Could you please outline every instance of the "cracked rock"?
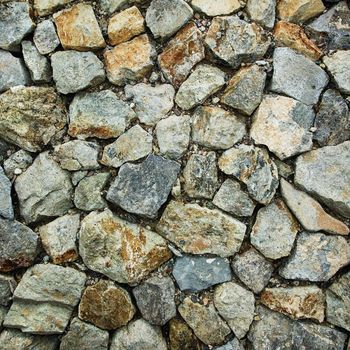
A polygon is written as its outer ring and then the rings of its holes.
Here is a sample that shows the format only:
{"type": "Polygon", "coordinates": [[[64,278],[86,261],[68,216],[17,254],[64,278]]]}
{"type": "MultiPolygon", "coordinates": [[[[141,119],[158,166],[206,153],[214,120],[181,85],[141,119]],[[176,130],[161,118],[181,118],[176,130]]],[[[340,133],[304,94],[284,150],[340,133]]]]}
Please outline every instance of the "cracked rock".
{"type": "Polygon", "coordinates": [[[237,0],[223,0],[216,2],[214,2],[210,0],[191,0],[191,4],[193,8],[197,11],[203,12],[204,13],[209,16],[215,17],[216,16],[223,15],[227,15],[237,11],[242,7],[241,3],[237,0]]]}
{"type": "Polygon", "coordinates": [[[9,179],[4,173],[3,169],[0,165],[0,217],[7,219],[13,220],[14,216],[14,214],[11,195],[11,189],[12,185],[9,179]]]}
{"type": "Polygon", "coordinates": [[[40,54],[45,55],[51,53],[61,44],[57,35],[54,23],[50,20],[45,20],[39,23],[38,23],[34,32],[33,39],[34,43],[40,54]]]}

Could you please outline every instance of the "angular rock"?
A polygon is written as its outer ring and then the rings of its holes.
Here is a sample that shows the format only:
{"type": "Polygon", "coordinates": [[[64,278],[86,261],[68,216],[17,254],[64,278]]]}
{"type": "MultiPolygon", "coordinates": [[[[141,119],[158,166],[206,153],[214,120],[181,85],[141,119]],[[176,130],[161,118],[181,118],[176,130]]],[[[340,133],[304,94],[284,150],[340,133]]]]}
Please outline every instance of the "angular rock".
{"type": "Polygon", "coordinates": [[[177,257],[175,263],[172,273],[181,291],[186,291],[197,292],[208,288],[214,285],[229,281],[232,277],[229,260],[217,257],[215,258],[208,258],[201,256],[194,256],[186,255],[181,257],[177,257]]]}
{"type": "Polygon", "coordinates": [[[82,220],[79,238],[79,252],[84,262],[91,270],[99,272],[120,283],[134,284],[138,282],[163,263],[171,258],[171,253],[166,244],[165,240],[154,232],[148,230],[138,225],[127,222],[112,214],[111,210],[107,210],[101,213],[92,212],[82,220]]]}
{"type": "Polygon", "coordinates": [[[215,348],[215,350],[244,350],[243,344],[239,342],[240,341],[236,338],[233,339],[225,344],[219,347],[215,348]]]}
{"type": "Polygon", "coordinates": [[[93,137],[104,139],[117,137],[123,133],[131,120],[136,116],[128,104],[119,99],[113,91],[109,90],[104,90],[99,92],[85,93],[79,94],[75,96],[69,108],[69,118],[70,122],[68,131],[69,135],[83,139],[93,137]]]}
{"type": "Polygon", "coordinates": [[[34,8],[36,12],[37,12],[39,16],[45,16],[50,14],[54,12],[58,9],[71,2],[73,0],[34,0],[34,8]]]}
{"type": "Polygon", "coordinates": [[[288,48],[284,47],[281,48],[277,47],[274,52],[273,59],[274,70],[270,88],[271,91],[284,94],[296,99],[305,104],[309,105],[316,104],[322,91],[327,84],[329,79],[324,70],[317,65],[311,60],[300,54],[288,48]]]}
{"type": "Polygon", "coordinates": [[[248,0],[247,4],[245,9],[252,20],[263,27],[271,30],[274,26],[275,18],[275,14],[276,0],[263,0],[265,1],[257,0],[248,0]]]}
{"type": "Polygon", "coordinates": [[[24,150],[19,150],[11,155],[5,162],[4,160],[4,169],[5,173],[9,179],[11,179],[16,175],[18,175],[24,171],[32,164],[33,160],[32,154],[24,150]]]}
{"type": "Polygon", "coordinates": [[[81,180],[87,176],[88,172],[87,170],[83,171],[77,171],[72,174],[71,179],[73,185],[76,186],[81,180]]]}
{"type": "Polygon", "coordinates": [[[153,66],[153,58],[155,55],[155,50],[147,34],[143,34],[127,42],[119,44],[112,49],[104,52],[104,57],[107,75],[108,80],[113,84],[118,85],[123,85],[131,81],[136,81],[145,77],[151,70],[153,66]]]}
{"type": "Polygon", "coordinates": [[[218,1],[202,0],[191,0],[191,4],[193,8],[197,11],[203,12],[204,13],[209,16],[213,16],[213,17],[221,15],[227,15],[237,11],[242,7],[241,3],[237,0],[222,0],[218,1]]]}
{"type": "Polygon", "coordinates": [[[324,10],[326,9],[322,1],[323,0],[280,0],[277,5],[277,14],[280,19],[291,22],[301,23],[305,22],[314,17],[323,13],[324,10]]]}
{"type": "Polygon", "coordinates": [[[4,173],[3,169],[0,165],[0,217],[7,219],[13,220],[14,216],[14,214],[11,195],[11,189],[12,185],[9,179],[4,173]]]}
{"type": "Polygon", "coordinates": [[[280,267],[279,273],[283,278],[290,279],[307,280],[317,282],[329,280],[339,269],[350,263],[350,247],[345,238],[338,236],[330,236],[320,233],[313,233],[303,232],[298,235],[298,237],[295,250],[287,260],[285,264],[280,267]]]}
{"type": "Polygon", "coordinates": [[[3,306],[8,306],[12,300],[13,293],[17,285],[16,281],[15,280],[12,276],[3,274],[0,274],[0,305],[3,306]]]}
{"type": "Polygon", "coordinates": [[[205,147],[216,149],[226,149],[231,147],[236,143],[242,140],[246,133],[246,129],[245,122],[234,114],[227,111],[221,108],[212,106],[199,106],[195,111],[192,118],[192,137],[193,141],[205,147]]]}
{"type": "Polygon", "coordinates": [[[198,66],[188,78],[180,87],[176,95],[175,101],[179,107],[185,110],[188,110],[202,103],[210,96],[218,91],[225,83],[225,73],[221,70],[215,67],[205,64],[201,64],[203,65],[198,66]]]}
{"type": "Polygon", "coordinates": [[[55,26],[51,20],[45,20],[39,23],[38,23],[34,32],[33,39],[34,43],[40,54],[45,55],[50,53],[54,51],[60,44],[60,42],[56,32],[55,26]]]}
{"type": "Polygon", "coordinates": [[[279,183],[278,178],[278,173],[276,165],[269,157],[267,152],[263,149],[249,145],[242,144],[225,151],[219,159],[218,164],[220,169],[227,175],[232,175],[242,182],[246,184],[249,193],[251,197],[260,203],[265,204],[270,203],[275,193],[279,183]]]}
{"type": "Polygon", "coordinates": [[[178,318],[173,318],[169,323],[169,334],[170,350],[199,350],[200,346],[198,338],[194,334],[191,328],[187,324],[187,323],[178,318]]]}
{"type": "Polygon", "coordinates": [[[196,254],[214,254],[223,257],[231,256],[238,252],[244,238],[246,227],[243,223],[215,209],[213,210],[194,204],[184,204],[180,202],[171,201],[167,206],[157,226],[157,232],[173,243],[187,253],[196,254]]]}

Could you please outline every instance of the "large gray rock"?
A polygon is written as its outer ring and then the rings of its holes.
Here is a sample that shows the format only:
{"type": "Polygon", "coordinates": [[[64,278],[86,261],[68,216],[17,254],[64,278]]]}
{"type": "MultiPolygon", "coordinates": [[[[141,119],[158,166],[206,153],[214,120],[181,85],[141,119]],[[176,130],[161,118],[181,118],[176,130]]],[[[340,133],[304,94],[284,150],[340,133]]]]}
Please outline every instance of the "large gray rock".
{"type": "Polygon", "coordinates": [[[6,219],[11,219],[11,221],[14,217],[14,213],[12,203],[11,193],[11,189],[12,185],[10,181],[4,173],[3,169],[0,165],[0,217],[2,217],[6,219]]]}
{"type": "Polygon", "coordinates": [[[260,25],[265,28],[270,29],[274,28],[275,16],[276,0],[248,0],[247,4],[245,9],[252,20],[260,25]]]}
{"type": "Polygon", "coordinates": [[[13,276],[10,275],[0,274],[0,305],[3,306],[8,306],[12,300],[13,294],[14,291],[17,285],[16,281],[13,276]]]}
{"type": "Polygon", "coordinates": [[[50,53],[54,51],[60,44],[56,31],[55,27],[52,21],[48,19],[38,23],[36,28],[34,32],[33,39],[34,43],[40,54],[45,55],[50,53]]]}

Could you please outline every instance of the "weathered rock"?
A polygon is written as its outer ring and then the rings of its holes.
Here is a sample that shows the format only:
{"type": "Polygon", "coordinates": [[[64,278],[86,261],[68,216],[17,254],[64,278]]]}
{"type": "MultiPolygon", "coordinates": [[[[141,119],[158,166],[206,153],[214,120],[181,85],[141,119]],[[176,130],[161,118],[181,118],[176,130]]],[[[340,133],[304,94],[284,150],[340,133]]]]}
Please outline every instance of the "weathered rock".
{"type": "Polygon", "coordinates": [[[330,236],[320,233],[313,233],[303,232],[298,235],[296,247],[295,249],[284,265],[283,264],[279,270],[279,274],[286,279],[293,279],[315,281],[327,281],[341,268],[350,263],[350,247],[345,238],[338,236],[330,236]]]}
{"type": "Polygon", "coordinates": [[[302,23],[316,16],[321,14],[325,10],[325,6],[321,0],[282,0],[277,3],[277,14],[280,19],[291,22],[302,23]]]}
{"type": "Polygon", "coordinates": [[[188,115],[183,115],[179,116],[175,115],[171,115],[165,119],[159,121],[156,126],[155,130],[158,144],[161,154],[172,159],[177,159],[181,158],[186,151],[188,147],[190,140],[190,132],[191,130],[190,119],[188,115]]]}
{"type": "Polygon", "coordinates": [[[139,3],[143,1],[141,0],[101,0],[100,3],[101,9],[105,12],[109,14],[110,14],[114,13],[117,10],[119,10],[133,3],[139,3]]]}
{"type": "Polygon", "coordinates": [[[322,91],[327,84],[329,79],[325,71],[305,56],[285,47],[279,48],[279,47],[274,50],[273,60],[274,70],[270,90],[275,92],[284,94],[296,99],[308,105],[316,104],[322,91]]]}
{"type": "Polygon", "coordinates": [[[201,346],[200,346],[198,338],[194,335],[191,329],[187,324],[187,323],[178,318],[173,318],[169,323],[169,334],[170,350],[200,350],[201,346]]]}
{"type": "Polygon", "coordinates": [[[247,4],[245,9],[252,20],[263,27],[271,30],[274,26],[275,18],[275,14],[276,0],[266,0],[262,1],[256,0],[248,0],[247,4]]]}
{"type": "Polygon", "coordinates": [[[254,294],[234,282],[229,282],[222,284],[215,289],[214,298],[214,304],[219,313],[225,320],[236,336],[236,337],[240,339],[244,337],[248,331],[254,317],[255,303],[254,294]]]}
{"type": "Polygon", "coordinates": [[[156,276],[148,279],[138,286],[133,289],[133,293],[136,300],[137,305],[141,312],[143,318],[152,324],[157,325],[164,325],[171,319],[176,316],[176,307],[174,298],[175,296],[175,287],[171,277],[156,277],[156,276]]]}
{"type": "Polygon", "coordinates": [[[109,189],[107,195],[107,200],[119,206],[125,210],[132,213],[151,218],[155,218],[160,208],[166,201],[175,182],[180,169],[180,165],[174,161],[168,160],[162,157],[153,155],[149,155],[142,163],[136,164],[124,164],[120,169],[118,175],[109,189]]]}
{"type": "Polygon", "coordinates": [[[246,227],[243,223],[215,209],[213,210],[194,204],[184,204],[180,202],[171,201],[166,208],[157,226],[157,231],[167,239],[175,244],[185,252],[195,254],[214,254],[223,257],[231,256],[238,252],[244,238],[246,227]]]}
{"type": "MultiPolygon", "coordinates": [[[[0,305],[3,306],[8,306],[10,303],[12,299],[13,293],[17,285],[17,284],[14,278],[10,275],[0,274],[0,305]]],[[[0,321],[1,325],[3,321],[0,321]]],[[[6,312],[7,314],[7,309],[6,312]]]]}
{"type": "Polygon", "coordinates": [[[18,268],[27,267],[31,265],[39,252],[38,237],[30,228],[17,221],[4,220],[0,218],[0,271],[4,272],[8,272],[18,268]]]}
{"type": "Polygon", "coordinates": [[[202,0],[191,0],[191,4],[193,8],[197,11],[203,12],[204,13],[209,16],[213,16],[213,17],[221,15],[227,15],[237,11],[242,7],[241,3],[237,0],[222,0],[218,1],[202,0]]]}
{"type": "Polygon", "coordinates": [[[45,20],[39,23],[38,23],[34,32],[33,40],[36,47],[40,53],[40,54],[45,55],[50,53],[54,51],[60,44],[59,38],[58,38],[54,24],[51,20],[45,20]]]}
{"type": "Polygon", "coordinates": [[[188,78],[180,87],[176,95],[175,100],[178,106],[185,110],[188,110],[202,103],[211,95],[217,92],[225,83],[225,73],[221,70],[215,67],[205,64],[201,64],[203,65],[198,66],[188,78]]]}
{"type": "Polygon", "coordinates": [[[6,175],[9,179],[13,179],[13,177],[20,174],[24,171],[32,164],[33,160],[32,154],[24,150],[19,150],[11,155],[5,162],[4,160],[4,170],[6,175]]]}
{"type": "Polygon", "coordinates": [[[279,176],[284,178],[287,179],[292,175],[294,174],[294,166],[278,159],[274,159],[276,165],[278,169],[279,176]]]}
{"type": "Polygon", "coordinates": [[[278,178],[278,173],[276,165],[269,157],[267,152],[263,149],[256,147],[242,144],[225,151],[219,159],[218,164],[220,169],[227,175],[232,175],[247,185],[248,191],[251,197],[260,203],[265,204],[270,203],[275,193],[279,183],[278,178]]]}
{"type": "Polygon", "coordinates": [[[324,231],[329,233],[345,235],[349,234],[349,229],[345,224],[326,213],[318,202],[303,192],[298,190],[282,178],[281,181],[281,192],[284,200],[290,209],[305,229],[309,231],[324,231]]]}
{"type": "Polygon", "coordinates": [[[223,345],[219,347],[215,348],[215,350],[244,350],[243,344],[241,344],[237,338],[233,338],[232,340],[223,345]]]}
{"type": "Polygon", "coordinates": [[[239,67],[241,63],[250,63],[262,58],[268,50],[270,43],[270,39],[264,33],[263,29],[255,23],[249,23],[241,19],[236,15],[233,16],[217,17],[213,19],[206,36],[205,43],[213,54],[218,58],[235,69],[239,67]]]}
{"type": "Polygon", "coordinates": [[[112,49],[105,51],[104,56],[105,63],[108,80],[113,84],[118,85],[123,85],[130,81],[136,81],[141,79],[147,75],[151,70],[153,66],[153,58],[155,55],[155,50],[147,34],[143,34],[127,42],[118,45],[112,49]]]}
{"type": "Polygon", "coordinates": [[[296,100],[283,96],[274,96],[266,95],[263,99],[258,109],[254,115],[250,132],[250,135],[254,140],[256,144],[265,145],[272,152],[282,160],[312,149],[312,139],[313,135],[309,130],[313,125],[315,114],[311,106],[308,106],[296,100]]]}
{"type": "Polygon", "coordinates": [[[136,116],[129,105],[118,98],[115,93],[110,90],[102,90],[104,91],[89,93],[83,93],[75,96],[69,108],[69,118],[70,120],[68,133],[72,136],[84,139],[91,137],[95,137],[103,139],[113,138],[122,134],[131,120],[136,116]]]}
{"type": "Polygon", "coordinates": [[[177,33],[175,37],[168,42],[163,51],[158,57],[158,62],[161,69],[166,78],[176,87],[179,87],[189,74],[192,68],[205,57],[201,32],[199,31],[194,23],[189,23],[177,33]]]}
{"type": "Polygon", "coordinates": [[[215,258],[208,258],[201,256],[194,256],[186,255],[181,257],[177,257],[173,270],[173,275],[181,291],[200,291],[208,288],[214,285],[229,281],[232,277],[229,260],[217,257],[215,258]]]}
{"type": "Polygon", "coordinates": [[[348,141],[336,146],[330,146],[321,148],[307,153],[298,157],[296,163],[296,169],[294,182],[304,190],[314,196],[329,207],[345,217],[350,217],[350,190],[349,186],[350,176],[350,161],[349,163],[350,142],[348,141]]]}
{"type": "Polygon", "coordinates": [[[205,306],[191,300],[190,297],[186,297],[183,301],[178,308],[179,312],[188,325],[192,328],[196,336],[204,343],[210,345],[219,345],[224,343],[226,335],[230,334],[230,329],[224,321],[220,317],[216,311],[212,302],[205,306]]]}
{"type": "Polygon", "coordinates": [[[14,213],[12,203],[11,193],[11,189],[12,185],[9,179],[4,173],[3,169],[0,165],[0,217],[12,220],[14,217],[14,213]]]}
{"type": "Polygon", "coordinates": [[[195,111],[192,118],[192,137],[193,141],[203,146],[214,149],[226,149],[231,147],[236,143],[242,140],[246,133],[246,129],[245,122],[234,114],[227,111],[221,108],[212,106],[200,106],[195,111]]]}
{"type": "Polygon", "coordinates": [[[107,350],[108,348],[109,335],[107,331],[98,328],[88,323],[82,321],[76,317],[71,321],[70,326],[68,331],[62,338],[60,346],[60,350],[84,349],[85,350],[107,350]]]}
{"type": "Polygon", "coordinates": [[[0,48],[11,51],[19,51],[20,43],[25,36],[33,31],[35,25],[30,16],[30,5],[26,2],[7,2],[3,3],[0,3],[0,48]]]}
{"type": "Polygon", "coordinates": [[[77,236],[80,224],[80,218],[79,214],[74,214],[72,215],[66,215],[56,219],[47,224],[40,227],[38,232],[40,236],[43,246],[46,252],[51,258],[54,264],[60,264],[64,262],[75,261],[78,257],[77,247],[76,244],[77,236]]]}
{"type": "Polygon", "coordinates": [[[73,185],[76,186],[81,180],[87,176],[88,172],[87,170],[83,171],[77,171],[72,173],[71,180],[73,185]]]}
{"type": "Polygon", "coordinates": [[[123,283],[134,284],[138,282],[171,257],[171,253],[166,244],[166,241],[155,233],[137,225],[125,221],[112,214],[108,209],[101,213],[93,212],[84,218],[81,224],[79,244],[79,251],[84,262],[91,270],[99,272],[118,282],[123,283]]]}
{"type": "Polygon", "coordinates": [[[15,328],[20,328],[24,333],[47,334],[63,333],[68,323],[74,307],[78,304],[86,279],[85,274],[68,267],[63,267],[50,264],[38,264],[26,271],[14,293],[14,301],[4,321],[4,325],[15,328]]]}
{"type": "Polygon", "coordinates": [[[73,0],[34,0],[34,8],[36,12],[37,12],[39,16],[45,16],[50,14],[54,12],[58,9],[71,2],[73,0]]]}
{"type": "Polygon", "coordinates": [[[125,93],[127,98],[132,99],[135,106],[135,111],[137,116],[141,123],[148,125],[155,125],[160,120],[166,116],[169,111],[173,108],[175,91],[173,87],[169,84],[165,84],[154,86],[142,83],[133,86],[129,85],[125,87],[125,93]]]}

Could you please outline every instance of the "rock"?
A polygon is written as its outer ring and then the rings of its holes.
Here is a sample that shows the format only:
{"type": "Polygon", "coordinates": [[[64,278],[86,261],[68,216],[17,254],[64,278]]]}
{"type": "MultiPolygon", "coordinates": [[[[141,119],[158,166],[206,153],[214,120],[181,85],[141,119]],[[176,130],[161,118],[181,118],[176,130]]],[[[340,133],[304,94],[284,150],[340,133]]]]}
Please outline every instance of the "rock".
{"type": "Polygon", "coordinates": [[[234,114],[218,107],[212,106],[199,106],[195,111],[192,118],[192,137],[193,141],[205,147],[213,149],[226,149],[231,147],[236,143],[242,140],[246,133],[246,129],[245,122],[234,114]]]}
{"type": "Polygon", "coordinates": [[[39,23],[38,23],[34,32],[33,41],[40,54],[45,55],[50,53],[54,51],[60,44],[60,42],[56,32],[55,26],[51,20],[45,20],[39,23]]]}
{"type": "Polygon", "coordinates": [[[111,14],[117,10],[119,10],[131,4],[132,3],[139,3],[143,1],[141,0],[101,0],[100,3],[101,9],[108,14],[111,14]]]}
{"type": "Polygon", "coordinates": [[[181,257],[177,257],[173,270],[173,275],[181,291],[186,291],[197,292],[209,288],[214,285],[222,283],[231,280],[232,276],[229,261],[225,259],[217,257],[213,258],[207,258],[203,256],[194,256],[186,255],[181,257]]]}
{"type": "Polygon", "coordinates": [[[277,14],[280,19],[291,22],[302,23],[307,21],[310,19],[323,13],[324,10],[326,9],[321,0],[282,0],[277,3],[277,14]]]}
{"type": "Polygon", "coordinates": [[[309,231],[323,231],[334,234],[349,235],[349,229],[345,224],[326,213],[318,202],[303,192],[298,190],[282,178],[281,181],[281,192],[284,200],[290,209],[305,229],[309,231]]]}
{"type": "Polygon", "coordinates": [[[109,350],[155,350],[153,349],[162,350],[167,350],[166,342],[162,335],[161,329],[159,327],[153,326],[143,319],[139,319],[129,323],[128,325],[116,331],[113,336],[111,345],[109,350]]]}
{"type": "Polygon", "coordinates": [[[68,172],[61,169],[59,165],[49,156],[48,151],[40,154],[34,161],[32,165],[22,174],[18,176],[15,182],[15,188],[19,201],[21,215],[27,223],[35,222],[42,219],[50,217],[60,216],[66,213],[72,206],[71,196],[73,189],[68,172]]]}
{"type": "Polygon", "coordinates": [[[348,73],[350,69],[350,50],[340,50],[332,54],[323,58],[323,61],[336,85],[340,91],[346,94],[350,94],[350,78],[348,73]]]}
{"type": "Polygon", "coordinates": [[[58,12],[53,15],[58,34],[62,47],[66,50],[88,51],[97,50],[105,47],[106,45],[93,10],[92,6],[88,4],[80,3],[68,9],[58,12]]]}
{"type": "Polygon", "coordinates": [[[71,321],[68,332],[63,336],[61,342],[60,346],[60,350],[84,349],[85,350],[107,350],[108,348],[109,335],[107,331],[102,330],[88,323],[82,321],[76,317],[71,321]]]}
{"type": "Polygon", "coordinates": [[[276,0],[266,0],[262,1],[254,0],[248,0],[246,7],[246,10],[251,19],[258,24],[265,28],[270,29],[274,27],[275,18],[275,14],[276,0]]]}
{"type": "Polygon", "coordinates": [[[108,28],[108,33],[109,43],[114,46],[127,41],[138,35],[143,33],[145,30],[144,19],[140,11],[136,6],[133,6],[121,12],[116,14],[109,19],[108,28]]]}
{"type": "Polygon", "coordinates": [[[29,74],[24,65],[22,59],[18,58],[14,56],[9,52],[0,49],[0,93],[18,85],[30,85],[31,80],[29,74]]]}
{"type": "Polygon", "coordinates": [[[175,287],[171,277],[156,277],[156,276],[148,279],[138,286],[133,289],[133,293],[136,300],[137,305],[141,312],[143,318],[151,324],[163,326],[171,319],[176,316],[176,307],[174,298],[175,296],[175,287]]]}
{"type": "Polygon", "coordinates": [[[244,238],[246,227],[243,223],[215,209],[211,210],[205,207],[202,207],[196,204],[184,204],[180,202],[171,201],[167,206],[157,226],[157,231],[168,240],[172,242],[186,253],[197,254],[212,254],[227,257],[231,256],[238,252],[244,238]]]}
{"type": "Polygon", "coordinates": [[[350,247],[347,242],[346,239],[340,236],[330,236],[320,233],[313,233],[303,232],[298,235],[296,247],[292,254],[287,260],[285,264],[280,267],[279,273],[283,278],[290,279],[306,280],[316,282],[329,280],[339,269],[350,263],[350,247]]]}
{"type": "Polygon", "coordinates": [[[350,142],[348,141],[336,146],[328,146],[307,153],[298,157],[296,163],[296,168],[294,181],[297,186],[314,196],[327,206],[343,216],[350,218],[350,189],[348,185],[350,180],[350,164],[349,160],[350,142]]]}
{"type": "Polygon", "coordinates": [[[284,94],[296,99],[305,104],[309,105],[316,104],[322,91],[327,84],[329,79],[326,73],[317,65],[313,61],[298,53],[288,48],[284,47],[281,48],[277,47],[274,52],[273,59],[274,70],[270,90],[275,92],[284,94]]]}
{"type": "Polygon", "coordinates": [[[214,197],[213,202],[217,207],[229,213],[233,214],[237,216],[251,216],[253,213],[255,207],[255,203],[251,200],[247,193],[242,190],[240,185],[237,181],[230,179],[226,179],[214,197]]]}
{"type": "Polygon", "coordinates": [[[54,12],[58,9],[71,2],[73,0],[34,0],[34,8],[38,15],[41,16],[45,16],[50,14],[54,12]]]}
{"type": "Polygon", "coordinates": [[[234,282],[229,282],[222,284],[215,289],[214,296],[214,304],[219,313],[228,324],[238,339],[243,338],[249,330],[249,328],[254,318],[255,302],[254,294],[234,282]]]}
{"type": "Polygon", "coordinates": [[[14,214],[11,195],[11,189],[12,185],[9,179],[4,173],[3,169],[0,165],[0,217],[7,219],[13,220],[14,218],[14,214]]]}
{"type": "Polygon", "coordinates": [[[267,152],[263,149],[256,147],[242,144],[225,151],[219,159],[218,164],[220,169],[227,175],[232,175],[239,180],[246,184],[249,193],[251,197],[260,203],[265,204],[270,203],[275,193],[279,183],[277,168],[275,164],[269,157],[267,152]]]}
{"type": "Polygon", "coordinates": [[[183,115],[179,116],[175,115],[171,115],[165,119],[159,121],[156,126],[155,130],[160,153],[164,156],[175,160],[181,158],[186,151],[188,147],[190,140],[191,125],[190,124],[190,117],[187,115],[183,115]]]}
{"type": "Polygon", "coordinates": [[[170,350],[200,350],[200,346],[198,338],[194,335],[191,329],[185,322],[178,318],[172,318],[169,323],[169,332],[170,350]]]}
{"type": "Polygon", "coordinates": [[[326,292],[327,316],[327,321],[335,325],[343,328],[349,331],[350,325],[350,296],[349,292],[350,288],[350,273],[348,272],[343,275],[336,281],[332,283],[326,292]]]}
{"type": "Polygon", "coordinates": [[[0,272],[8,272],[19,268],[31,266],[39,252],[39,246],[37,234],[36,234],[28,227],[17,221],[4,220],[0,218],[0,272]]]}
{"type": "Polygon", "coordinates": [[[104,52],[104,57],[107,75],[108,80],[113,84],[121,86],[124,85],[130,81],[136,81],[145,77],[151,70],[153,66],[153,58],[155,55],[155,49],[152,43],[151,43],[147,34],[143,34],[127,42],[119,44],[112,49],[104,52]],[[138,55],[134,55],[136,51],[138,55]]]}
{"type": "Polygon", "coordinates": [[[35,25],[33,21],[30,16],[30,5],[26,2],[10,2],[6,3],[0,3],[0,48],[5,50],[14,51],[19,51],[20,43],[25,36],[33,31],[35,25]]]}
{"type": "Polygon", "coordinates": [[[155,219],[161,206],[165,203],[176,180],[180,169],[180,165],[174,161],[168,160],[162,157],[153,155],[149,155],[145,160],[138,164],[124,164],[120,169],[118,175],[110,187],[107,194],[107,200],[119,206],[128,212],[155,219]]]}
{"type": "Polygon", "coordinates": [[[230,329],[224,321],[220,317],[216,311],[214,306],[211,302],[206,306],[200,304],[191,300],[190,297],[186,297],[180,305],[179,304],[178,310],[181,315],[186,322],[193,330],[196,336],[204,343],[208,345],[219,345],[224,343],[226,336],[230,334],[230,329]]]}
{"type": "Polygon", "coordinates": [[[191,3],[192,7],[197,11],[203,12],[204,13],[209,16],[215,17],[216,16],[222,15],[226,15],[230,14],[239,10],[242,6],[238,0],[229,0],[213,1],[215,2],[208,0],[192,0],[191,3]]]}
{"type": "Polygon", "coordinates": [[[177,88],[178,88],[187,77],[191,71],[193,67],[205,57],[203,41],[201,33],[195,24],[191,22],[178,32],[175,37],[168,42],[163,51],[158,57],[158,62],[161,69],[166,78],[177,88]]]}
{"type": "Polygon", "coordinates": [[[215,348],[215,350],[244,350],[243,344],[241,344],[237,338],[233,338],[232,340],[223,345],[219,347],[215,348]]]}
{"type": "Polygon", "coordinates": [[[136,284],[151,272],[171,257],[171,253],[166,244],[166,241],[155,233],[140,226],[123,220],[112,214],[111,210],[106,210],[102,213],[92,212],[82,220],[79,237],[79,252],[86,266],[94,271],[99,272],[120,283],[136,284]]]}
{"type": "Polygon", "coordinates": [[[308,151],[312,149],[312,139],[313,135],[309,130],[313,125],[315,114],[312,107],[290,98],[283,96],[276,96],[266,95],[263,99],[258,109],[254,115],[250,131],[250,135],[256,144],[264,145],[279,158],[283,160],[298,154],[308,151]]]}
{"type": "Polygon", "coordinates": [[[225,73],[221,70],[215,67],[205,64],[196,67],[192,74],[188,78],[180,87],[176,95],[175,101],[179,107],[185,110],[188,110],[202,103],[210,96],[218,91],[225,83],[225,73]]]}
{"type": "Polygon", "coordinates": [[[184,189],[188,196],[192,198],[202,198],[211,199],[214,195],[216,191],[219,186],[218,179],[218,175],[216,163],[216,156],[215,152],[210,152],[205,155],[199,154],[192,154],[189,159],[183,171],[184,185],[184,189]]]}
{"type": "MultiPolygon", "coordinates": [[[[7,306],[11,303],[12,299],[13,293],[17,285],[16,281],[15,280],[12,276],[3,274],[0,274],[0,305],[3,306],[7,306]]],[[[7,309],[6,312],[7,314],[7,309]]]]}
{"type": "Polygon", "coordinates": [[[278,159],[274,159],[276,165],[278,169],[279,176],[284,178],[287,179],[292,175],[294,174],[294,166],[278,159]]]}
{"type": "Polygon", "coordinates": [[[52,87],[16,87],[0,95],[0,114],[2,117],[0,121],[0,134],[3,139],[15,144],[24,149],[33,152],[40,151],[41,148],[49,143],[54,136],[65,126],[66,122],[65,108],[62,100],[52,87]],[[17,108],[20,104],[21,108],[17,108]]]}
{"type": "Polygon", "coordinates": [[[72,173],[71,180],[73,185],[76,186],[81,180],[87,176],[88,172],[87,170],[85,171],[77,171],[72,173]]]}
{"type": "Polygon", "coordinates": [[[95,325],[100,328],[110,330],[119,328],[127,324],[133,317],[136,311],[129,294],[125,289],[115,285],[112,281],[101,280],[92,286],[88,286],[85,290],[79,305],[79,318],[95,325]]]}
{"type": "Polygon", "coordinates": [[[322,290],[316,286],[291,287],[284,287],[266,288],[261,295],[261,302],[266,306],[273,310],[284,314],[294,319],[312,319],[322,323],[324,319],[325,307],[325,296],[322,290]]]}
{"type": "Polygon", "coordinates": [[[38,232],[40,236],[43,246],[46,252],[51,258],[54,264],[59,264],[76,260],[78,257],[76,242],[80,224],[80,214],[74,214],[72,215],[66,215],[56,219],[47,224],[40,227],[38,232]]]}
{"type": "Polygon", "coordinates": [[[346,102],[338,91],[331,89],[325,91],[322,97],[315,120],[316,131],[314,134],[314,138],[321,147],[329,145],[333,146],[350,139],[350,112],[346,102]]]}
{"type": "Polygon", "coordinates": [[[181,0],[152,0],[152,1],[146,12],[146,21],[147,25],[150,29],[155,38],[165,38],[170,36],[176,32],[192,17],[193,11],[189,5],[185,1],[181,0]]]}
{"type": "Polygon", "coordinates": [[[109,90],[104,90],[99,92],[85,93],[79,94],[75,96],[69,108],[69,118],[70,120],[68,133],[73,137],[77,137],[83,139],[91,137],[96,137],[101,139],[105,139],[117,137],[123,133],[131,120],[136,116],[127,103],[119,99],[113,91],[109,90]]]}
{"type": "Polygon", "coordinates": [[[261,27],[254,23],[249,23],[241,19],[236,15],[223,17],[215,17],[212,21],[206,36],[205,42],[210,51],[219,59],[223,61],[234,69],[239,67],[241,63],[250,63],[260,59],[264,56],[268,49],[270,44],[270,40],[261,27]]]}
{"type": "Polygon", "coordinates": [[[229,81],[226,90],[221,98],[221,102],[235,109],[241,113],[250,116],[259,105],[262,99],[265,86],[266,77],[266,73],[263,67],[259,67],[258,65],[254,65],[247,67],[241,67],[229,81]]]}
{"type": "Polygon", "coordinates": [[[319,60],[323,53],[313,41],[309,39],[302,27],[296,24],[283,21],[278,21],[275,26],[274,31],[274,35],[277,46],[288,47],[304,55],[313,60],[319,60]]]}
{"type": "Polygon", "coordinates": [[[20,328],[22,332],[38,334],[50,334],[63,333],[68,323],[74,307],[78,304],[85,282],[86,278],[85,274],[68,267],[63,267],[50,264],[38,264],[26,271],[14,293],[14,301],[5,319],[4,324],[6,327],[20,328]]]}

